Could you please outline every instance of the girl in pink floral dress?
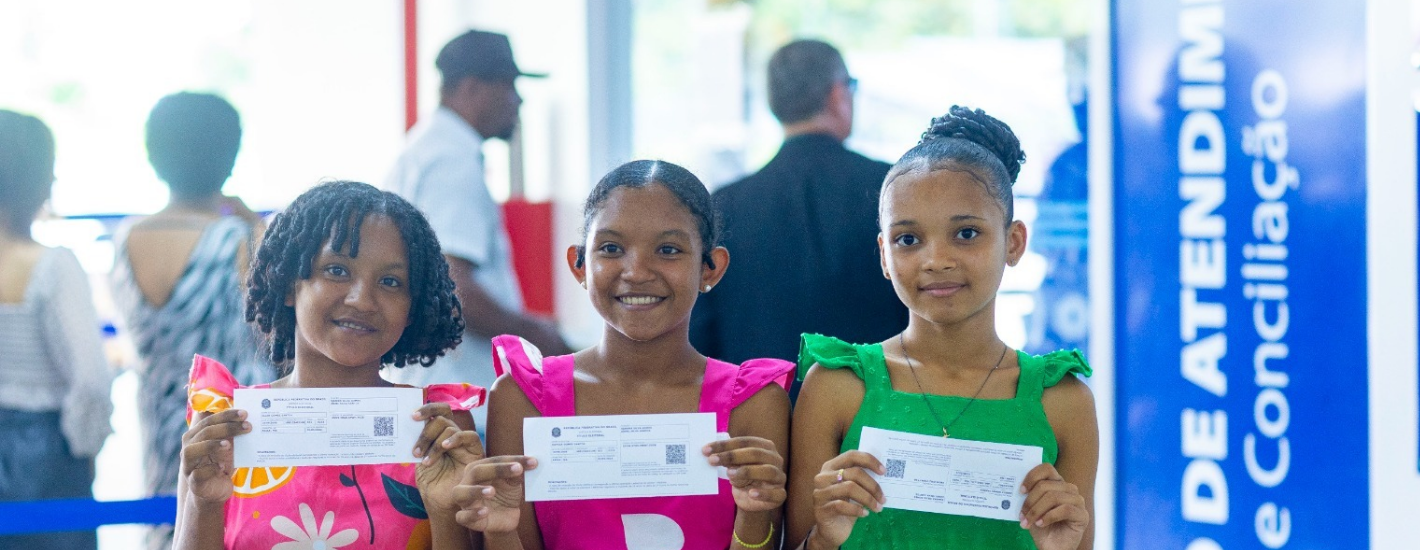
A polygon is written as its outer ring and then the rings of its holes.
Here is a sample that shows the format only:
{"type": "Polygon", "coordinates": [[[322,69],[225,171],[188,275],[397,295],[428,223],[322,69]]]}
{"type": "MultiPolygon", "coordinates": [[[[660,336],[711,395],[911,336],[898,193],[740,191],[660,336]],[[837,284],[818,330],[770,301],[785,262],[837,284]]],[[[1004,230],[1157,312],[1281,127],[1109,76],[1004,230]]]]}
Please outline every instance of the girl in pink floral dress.
{"type": "MultiPolygon", "coordinates": [[[[286,368],[286,375],[263,388],[391,387],[380,375],[381,369],[428,364],[458,343],[464,324],[437,241],[423,216],[403,199],[358,182],[333,182],[320,185],[299,196],[274,222],[253,262],[246,314],[270,339],[272,361],[286,368]]],[[[413,452],[419,464],[238,468],[233,467],[233,438],[250,431],[245,412],[231,407],[231,395],[238,384],[224,366],[200,355],[194,359],[189,390],[189,431],[184,435],[175,546],[187,549],[228,548],[285,550],[375,548],[473,548],[473,534],[456,522],[452,492],[465,466],[484,455],[468,410],[483,403],[484,389],[465,384],[442,384],[424,388],[425,405],[409,413],[426,424],[413,452]]]]}
{"type": "Polygon", "coordinates": [[[567,250],[567,262],[606,324],[599,344],[571,355],[543,358],[535,347],[513,336],[494,338],[495,365],[503,375],[492,390],[489,415],[489,450],[496,455],[469,468],[454,495],[463,509],[456,519],[483,534],[488,548],[622,549],[631,548],[715,549],[777,547],[781,507],[785,499],[783,457],[788,441],[788,398],[784,387],[793,367],[789,362],[761,358],[738,366],[703,357],[688,343],[690,311],[699,293],[712,291],[729,263],[729,252],[715,245],[717,230],[707,190],[695,176],[677,165],[658,161],[636,161],[617,168],[597,183],[584,207],[584,242],[567,250]],[[701,460],[727,468],[716,495],[628,498],[523,503],[521,473],[536,466],[536,459],[523,456],[523,418],[538,416],[609,415],[712,412],[725,439],[704,445],[701,460]]]}

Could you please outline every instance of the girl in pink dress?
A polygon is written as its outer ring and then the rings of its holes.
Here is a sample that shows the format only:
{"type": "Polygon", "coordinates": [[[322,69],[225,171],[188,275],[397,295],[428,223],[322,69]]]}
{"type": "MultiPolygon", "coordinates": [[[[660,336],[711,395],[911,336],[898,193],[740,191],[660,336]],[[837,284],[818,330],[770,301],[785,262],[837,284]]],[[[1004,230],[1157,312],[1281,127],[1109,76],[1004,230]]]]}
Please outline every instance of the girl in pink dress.
{"type": "MultiPolygon", "coordinates": [[[[391,387],[380,375],[381,369],[429,364],[459,342],[464,324],[437,241],[423,216],[402,198],[358,182],[333,182],[320,185],[299,196],[275,221],[255,257],[247,300],[247,315],[270,339],[271,360],[286,370],[285,376],[262,388],[391,387]]],[[[468,410],[483,403],[484,389],[465,384],[442,384],[425,388],[425,405],[409,413],[426,424],[413,451],[420,463],[349,466],[233,468],[233,438],[251,430],[244,411],[230,407],[236,382],[225,367],[201,355],[194,359],[189,390],[189,428],[183,439],[175,547],[183,549],[234,549],[473,548],[475,535],[457,523],[452,493],[465,466],[484,456],[468,410]]]]}
{"type": "Polygon", "coordinates": [[[729,252],[715,245],[717,229],[705,186],[686,169],[662,161],[636,161],[617,168],[599,182],[584,205],[584,244],[568,247],[566,258],[573,275],[587,290],[595,308],[606,322],[599,344],[571,355],[543,358],[535,347],[513,336],[494,338],[495,364],[502,374],[492,390],[489,415],[489,450],[495,457],[474,463],[455,492],[459,523],[484,533],[487,548],[621,549],[626,548],[718,549],[776,547],[782,506],[786,496],[783,452],[788,442],[786,387],[792,364],[765,358],[736,366],[701,356],[688,342],[690,312],[698,294],[711,291],[729,264],[729,252]],[[528,503],[523,500],[521,473],[536,466],[536,458],[523,456],[523,418],[539,416],[652,414],[712,412],[725,439],[707,444],[701,451],[708,463],[727,468],[716,495],[606,499],[528,503]]]}

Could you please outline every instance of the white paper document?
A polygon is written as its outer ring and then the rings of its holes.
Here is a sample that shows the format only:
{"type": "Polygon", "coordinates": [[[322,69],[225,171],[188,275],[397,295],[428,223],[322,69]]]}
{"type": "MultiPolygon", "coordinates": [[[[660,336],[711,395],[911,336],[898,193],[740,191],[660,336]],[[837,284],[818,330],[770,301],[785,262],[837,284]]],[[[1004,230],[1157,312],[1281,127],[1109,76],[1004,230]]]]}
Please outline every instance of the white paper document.
{"type": "Polygon", "coordinates": [[[526,473],[525,500],[540,501],[714,494],[718,492],[718,472],[701,453],[701,447],[717,439],[714,413],[555,417],[534,417],[524,419],[524,454],[537,458],[538,467],[526,473]]]}
{"type": "Polygon", "coordinates": [[[283,388],[279,389],[237,389],[234,393],[234,407],[247,411],[252,432],[234,438],[235,467],[347,465],[417,462],[412,450],[425,423],[411,419],[412,415],[423,403],[423,390],[416,388],[283,388]]]}
{"type": "Polygon", "coordinates": [[[971,441],[863,427],[859,449],[879,459],[887,471],[885,476],[869,473],[880,484],[887,501],[884,507],[926,512],[1018,521],[1021,507],[1026,496],[1018,490],[1029,471],[1043,462],[1041,447],[971,441]]]}

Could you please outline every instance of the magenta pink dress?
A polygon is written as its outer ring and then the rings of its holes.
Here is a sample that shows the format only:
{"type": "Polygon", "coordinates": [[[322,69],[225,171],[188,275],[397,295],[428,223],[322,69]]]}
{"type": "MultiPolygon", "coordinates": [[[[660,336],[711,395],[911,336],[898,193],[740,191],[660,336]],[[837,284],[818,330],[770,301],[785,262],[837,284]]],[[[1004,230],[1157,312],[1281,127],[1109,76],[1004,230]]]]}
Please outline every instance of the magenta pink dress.
{"type": "MultiPolygon", "coordinates": [[[[730,546],[736,511],[729,482],[721,477],[718,494],[713,495],[534,502],[539,529],[547,549],[653,549],[722,550],[730,546]]],[[[515,336],[504,335],[493,339],[495,370],[498,374],[511,373],[513,379],[543,416],[576,416],[573,380],[574,362],[571,355],[543,358],[535,346],[515,336]]],[[[755,359],[738,366],[709,358],[702,385],[699,412],[715,413],[718,431],[727,433],[731,411],[772,382],[786,388],[794,367],[790,362],[773,359],[755,359]]]]}
{"type": "MultiPolygon", "coordinates": [[[[430,523],[417,487],[414,463],[370,465],[238,468],[233,477],[235,495],[225,503],[225,549],[293,550],[322,549],[430,549],[430,523]]],[[[231,407],[233,390],[239,387],[227,368],[216,361],[199,355],[194,358],[188,390],[188,422],[195,412],[219,412],[231,407]]],[[[467,384],[436,384],[424,388],[426,403],[446,402],[455,410],[467,410],[484,404],[485,389],[467,384]]]]}

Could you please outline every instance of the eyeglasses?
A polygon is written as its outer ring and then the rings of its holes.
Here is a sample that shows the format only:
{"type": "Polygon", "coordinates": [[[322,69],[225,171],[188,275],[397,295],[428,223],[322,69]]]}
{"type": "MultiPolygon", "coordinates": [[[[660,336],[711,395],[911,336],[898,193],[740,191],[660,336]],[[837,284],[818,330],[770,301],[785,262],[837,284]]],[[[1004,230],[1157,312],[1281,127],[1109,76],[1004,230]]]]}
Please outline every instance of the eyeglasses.
{"type": "Polygon", "coordinates": [[[847,76],[844,82],[847,89],[851,94],[856,94],[858,86],[858,81],[855,77],[847,76]]]}

